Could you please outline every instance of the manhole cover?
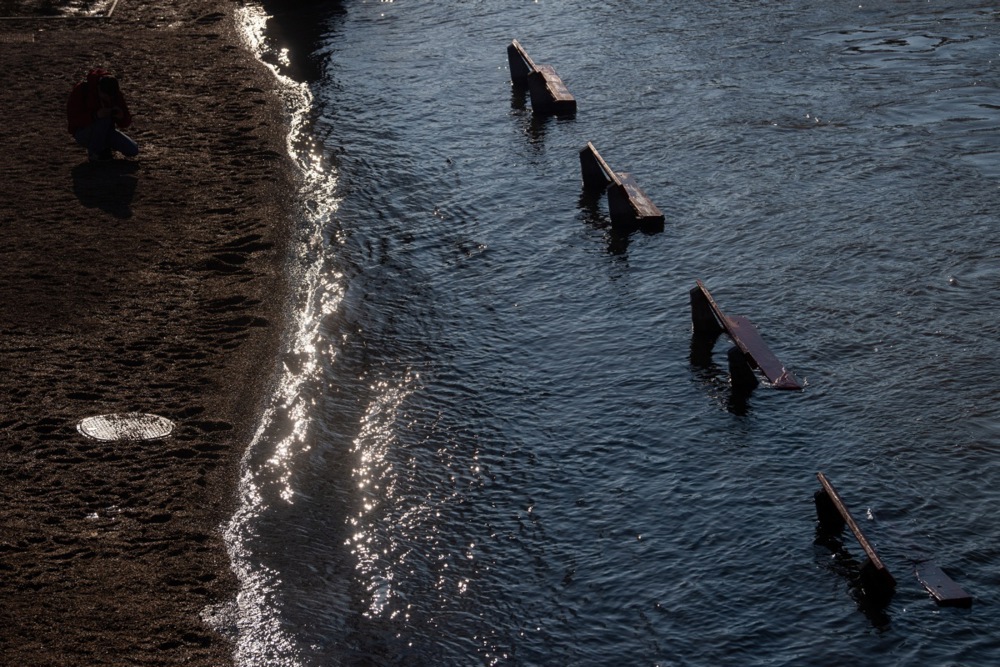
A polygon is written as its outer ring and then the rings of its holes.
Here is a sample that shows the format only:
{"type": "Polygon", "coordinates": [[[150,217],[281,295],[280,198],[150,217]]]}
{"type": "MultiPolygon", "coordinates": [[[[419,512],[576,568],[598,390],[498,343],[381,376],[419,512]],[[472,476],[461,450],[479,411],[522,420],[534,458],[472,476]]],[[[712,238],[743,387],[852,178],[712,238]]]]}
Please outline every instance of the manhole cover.
{"type": "Polygon", "coordinates": [[[81,434],[94,439],[104,441],[126,441],[149,440],[163,438],[169,435],[174,430],[174,425],[170,420],[158,415],[139,413],[124,413],[122,414],[106,414],[86,418],[79,422],[77,428],[81,434]]]}

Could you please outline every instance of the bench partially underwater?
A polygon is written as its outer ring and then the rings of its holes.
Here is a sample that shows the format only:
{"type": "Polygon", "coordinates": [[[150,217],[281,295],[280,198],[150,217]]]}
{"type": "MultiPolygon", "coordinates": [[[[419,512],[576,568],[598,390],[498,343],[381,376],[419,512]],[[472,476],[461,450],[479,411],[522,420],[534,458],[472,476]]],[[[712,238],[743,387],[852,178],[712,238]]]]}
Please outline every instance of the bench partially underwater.
{"type": "Polygon", "coordinates": [[[665,216],[639,187],[635,180],[630,174],[623,172],[615,172],[602,157],[592,143],[588,142],[579,154],[584,187],[588,191],[598,193],[607,191],[609,212],[613,228],[625,231],[637,229],[650,233],[664,231],[665,216]]]}
{"type": "Polygon", "coordinates": [[[533,113],[540,114],[569,115],[575,113],[577,106],[576,101],[552,66],[535,63],[516,39],[507,48],[508,60],[513,84],[518,87],[527,89],[530,95],[533,113]]]}
{"type": "MultiPolygon", "coordinates": [[[[866,554],[866,559],[860,570],[860,585],[869,600],[880,605],[886,604],[895,592],[896,582],[866,536],[851,514],[843,500],[824,473],[815,473],[822,487],[814,494],[818,523],[826,531],[837,534],[847,525],[866,554]]],[[[971,607],[973,598],[953,580],[937,565],[928,558],[919,558],[915,565],[916,577],[939,606],[971,607]]]]}
{"type": "Polygon", "coordinates": [[[701,280],[696,280],[696,287],[689,291],[695,336],[714,338],[724,331],[735,345],[728,353],[729,366],[734,388],[752,390],[758,383],[754,370],[759,370],[767,379],[773,388],[787,390],[801,390],[802,386],[798,380],[770,350],[754,325],[749,319],[741,315],[729,316],[723,313],[701,280]]]}
{"type": "Polygon", "coordinates": [[[870,601],[879,605],[885,605],[895,592],[896,582],[868,539],[863,533],[837,492],[823,473],[819,472],[817,476],[822,488],[814,495],[818,519],[822,527],[831,532],[840,533],[845,525],[850,528],[866,555],[866,559],[860,570],[860,580],[861,588],[870,601]]]}

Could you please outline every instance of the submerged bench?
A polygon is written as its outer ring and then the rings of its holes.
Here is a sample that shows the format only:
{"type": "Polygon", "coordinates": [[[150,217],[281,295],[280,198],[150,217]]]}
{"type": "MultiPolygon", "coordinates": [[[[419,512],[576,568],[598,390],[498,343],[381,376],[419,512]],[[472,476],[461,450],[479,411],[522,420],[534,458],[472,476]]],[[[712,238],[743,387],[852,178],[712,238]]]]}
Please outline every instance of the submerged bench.
{"type": "Polygon", "coordinates": [[[528,89],[530,95],[533,113],[567,115],[576,112],[576,101],[551,65],[537,65],[528,55],[516,38],[507,48],[508,59],[512,81],[515,86],[528,89]]]}
{"type": "Polygon", "coordinates": [[[776,389],[795,390],[803,389],[798,380],[769,349],[753,323],[743,315],[728,316],[723,313],[701,280],[696,280],[696,287],[689,292],[695,335],[715,336],[724,331],[734,343],[737,352],[730,350],[729,361],[734,387],[753,389],[757,382],[752,369],[758,369],[776,389]]]}
{"type": "Polygon", "coordinates": [[[638,228],[650,232],[663,231],[665,216],[639,187],[631,175],[624,172],[616,172],[606,163],[592,143],[588,142],[585,148],[580,151],[581,168],[585,189],[594,192],[607,191],[609,211],[613,227],[630,230],[638,228]]]}
{"type": "MultiPolygon", "coordinates": [[[[849,526],[867,555],[867,560],[861,571],[863,589],[867,585],[866,594],[878,601],[885,601],[894,593],[895,581],[853,518],[829,480],[822,472],[818,472],[817,477],[822,487],[814,496],[819,522],[824,529],[836,533],[842,531],[845,525],[849,526]]],[[[945,573],[942,569],[926,558],[916,561],[915,573],[918,580],[930,594],[938,605],[956,607],[971,607],[972,597],[945,573]]]]}
{"type": "Polygon", "coordinates": [[[895,590],[896,582],[858,525],[835,489],[823,473],[818,471],[817,477],[822,487],[814,496],[819,521],[824,528],[833,532],[840,532],[846,523],[866,554],[867,558],[861,568],[861,586],[869,600],[876,603],[885,603],[891,598],[895,590]]]}

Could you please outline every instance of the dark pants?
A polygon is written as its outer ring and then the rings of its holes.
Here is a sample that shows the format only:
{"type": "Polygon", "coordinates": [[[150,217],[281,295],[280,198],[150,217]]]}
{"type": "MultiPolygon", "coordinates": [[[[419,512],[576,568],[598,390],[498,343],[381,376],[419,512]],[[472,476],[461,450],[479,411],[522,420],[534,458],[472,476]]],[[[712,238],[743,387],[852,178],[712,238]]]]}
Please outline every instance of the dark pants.
{"type": "Polygon", "coordinates": [[[104,151],[115,150],[130,158],[138,155],[139,149],[135,141],[120,131],[116,129],[113,118],[109,117],[95,120],[91,125],[75,131],[74,137],[78,144],[87,148],[89,157],[93,159],[98,158],[104,151]]]}

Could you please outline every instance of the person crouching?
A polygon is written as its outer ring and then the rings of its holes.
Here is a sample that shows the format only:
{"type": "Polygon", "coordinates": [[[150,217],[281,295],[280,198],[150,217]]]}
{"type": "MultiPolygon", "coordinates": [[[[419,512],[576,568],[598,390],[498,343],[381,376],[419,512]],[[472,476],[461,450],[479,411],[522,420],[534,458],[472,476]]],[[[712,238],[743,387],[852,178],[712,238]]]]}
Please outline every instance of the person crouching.
{"type": "Polygon", "coordinates": [[[98,68],[90,71],[85,81],[80,82],[73,87],[67,106],[68,130],[78,144],[86,148],[90,162],[109,160],[113,158],[113,151],[117,151],[128,157],[135,157],[140,152],[137,143],[120,130],[130,127],[132,118],[116,78],[106,71],[98,68]]]}

